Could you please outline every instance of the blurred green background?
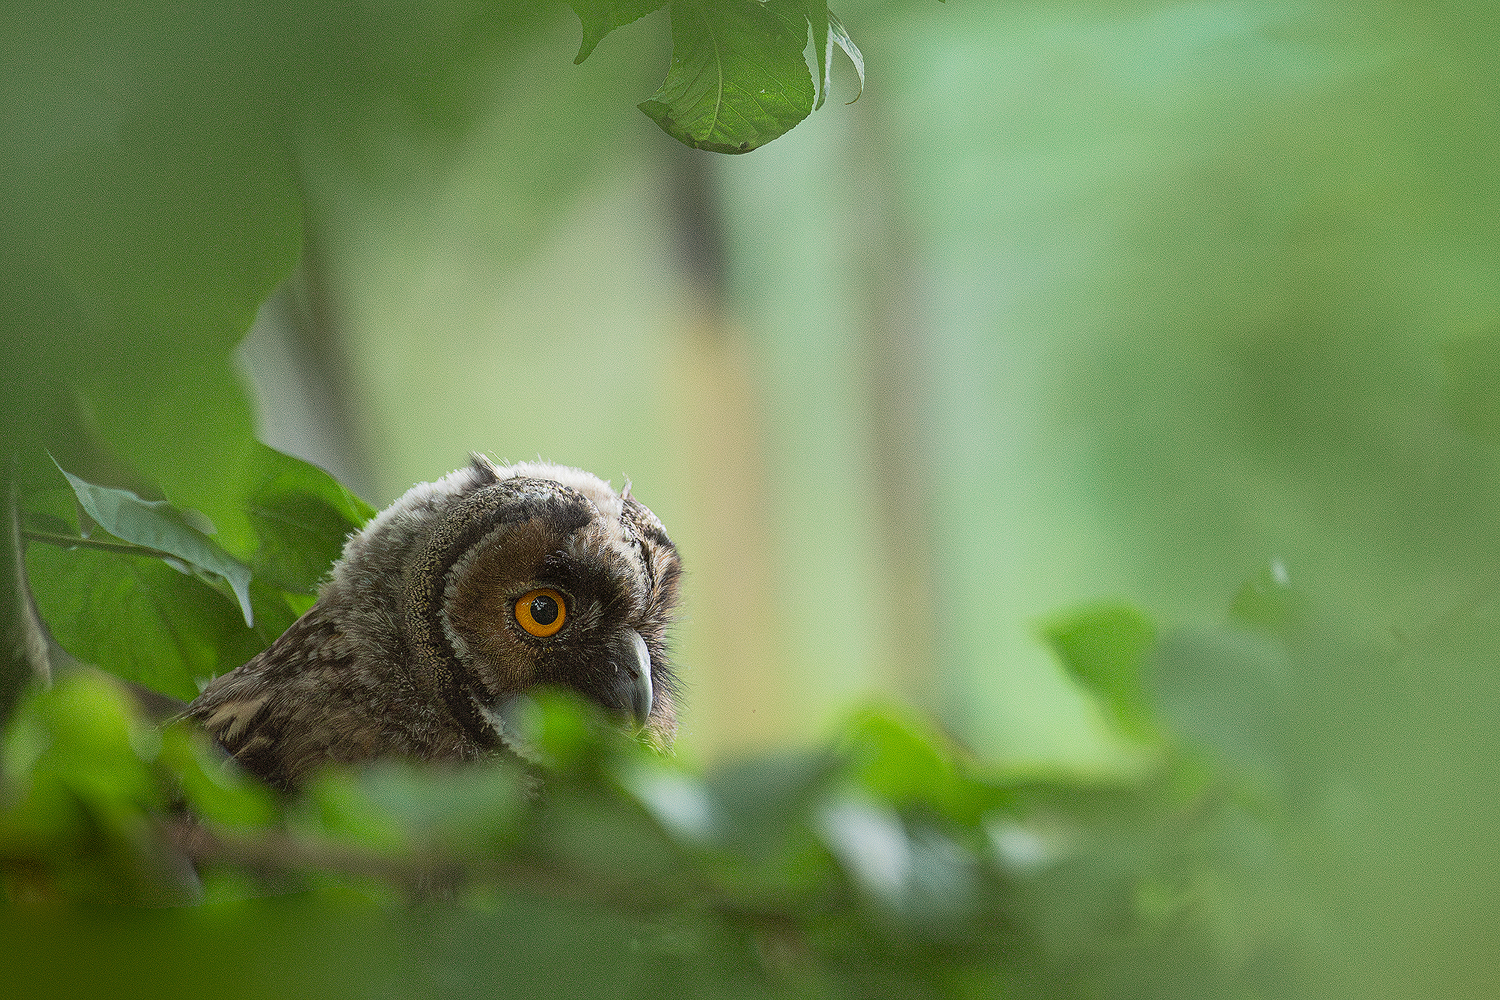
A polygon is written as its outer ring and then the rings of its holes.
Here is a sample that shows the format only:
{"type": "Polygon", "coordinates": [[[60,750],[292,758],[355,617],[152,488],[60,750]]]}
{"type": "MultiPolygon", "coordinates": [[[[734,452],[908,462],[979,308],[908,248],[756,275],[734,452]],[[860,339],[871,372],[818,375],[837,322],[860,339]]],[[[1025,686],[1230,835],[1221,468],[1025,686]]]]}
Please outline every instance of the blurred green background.
{"type": "Polygon", "coordinates": [[[744,158],[679,149],[620,97],[650,92],[666,55],[662,13],[613,35],[581,68],[568,64],[577,29],[562,12],[501,64],[479,73],[475,124],[458,135],[387,134],[367,148],[305,150],[310,249],[297,295],[273,298],[245,349],[265,437],[339,471],[378,506],[479,450],[507,459],[546,457],[631,481],[677,536],[691,573],[678,653],[690,689],[684,750],[712,755],[819,734],[852,700],[876,691],[929,708],[988,757],[1021,765],[1113,770],[1130,761],[1036,640],[1047,615],[1078,602],[1126,597],[1168,624],[1220,619],[1240,584],[1273,565],[1369,642],[1389,641],[1484,595],[1494,571],[1494,412],[1497,192],[1493,35],[1459,7],[1298,3],[851,4],[843,11],[872,68],[862,99],[844,63],[830,105],[782,139],[744,158]],[[297,385],[308,377],[324,394],[297,408],[297,385]]]}
{"type": "MultiPolygon", "coordinates": [[[[664,14],[619,31],[575,67],[578,25],[566,8],[522,5],[496,16],[456,1],[418,12],[371,4],[358,16],[287,9],[265,21],[242,12],[5,11],[0,154],[8,207],[0,226],[11,384],[3,417],[17,440],[66,441],[54,428],[76,420],[175,501],[206,511],[230,533],[234,514],[214,507],[248,432],[326,466],[378,507],[481,450],[504,460],[544,457],[632,483],[681,546],[689,573],[676,651],[687,689],[682,755],[710,761],[817,738],[854,703],[874,696],[916,705],[1004,769],[1103,776],[1136,773],[1143,755],[1071,681],[1039,636],[1057,613],[1104,599],[1134,604],[1167,636],[1163,661],[1219,669],[1180,692],[1174,721],[1213,745],[1265,723],[1238,670],[1271,670],[1294,696],[1279,750],[1319,780],[1297,787],[1296,877],[1350,924],[1302,928],[1314,939],[1351,938],[1343,956],[1420,955],[1377,986],[1479,994],[1496,970],[1496,773],[1500,456],[1500,30],[1488,4],[1328,2],[844,3],[838,11],[867,57],[865,93],[841,62],[829,104],[786,136],[742,158],[679,148],[633,107],[658,84],[669,52],[664,14]],[[1226,646],[1221,629],[1264,588],[1292,593],[1304,640],[1286,661],[1226,646]],[[232,350],[255,405],[221,365],[232,350]]],[[[1317,971],[1333,985],[1360,964],[1317,971]]]]}

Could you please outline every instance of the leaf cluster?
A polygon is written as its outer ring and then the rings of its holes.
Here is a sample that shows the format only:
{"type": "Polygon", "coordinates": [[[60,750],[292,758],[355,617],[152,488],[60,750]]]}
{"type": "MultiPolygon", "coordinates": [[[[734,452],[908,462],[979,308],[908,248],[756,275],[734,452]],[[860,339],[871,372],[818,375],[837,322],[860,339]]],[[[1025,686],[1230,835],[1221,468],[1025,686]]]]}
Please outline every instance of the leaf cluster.
{"type": "Polygon", "coordinates": [[[164,500],[147,500],[128,489],[94,484],[56,466],[53,470],[64,482],[50,483],[43,470],[23,501],[23,538],[27,543],[25,563],[35,606],[60,646],[73,657],[160,693],[190,700],[205,681],[240,664],[271,643],[314,599],[319,581],[341,549],[345,537],[374,512],[319,468],[256,444],[241,495],[246,533],[221,545],[214,525],[203,514],[178,508],[164,500]]]}
{"type": "MultiPolygon", "coordinates": [[[[861,712],[828,748],[757,759],[698,775],[629,741],[583,704],[558,696],[539,699],[529,730],[541,761],[529,773],[501,763],[455,770],[420,769],[396,763],[360,772],[329,772],[296,800],[280,800],[241,777],[192,731],[141,723],[126,692],[103,675],[76,674],[28,698],[7,735],[5,796],[0,831],[9,920],[121,921],[126,913],[164,925],[150,947],[176,987],[203,986],[176,957],[187,941],[233,933],[278,938],[285,964],[316,980],[322,944],[286,938],[283,929],[351,920],[372,930],[348,952],[345,990],[417,997],[449,978],[473,992],[500,968],[508,983],[532,983],[544,973],[569,994],[625,996],[671,988],[682,995],[766,996],[985,995],[1068,995],[1132,967],[1121,955],[1152,953],[1164,937],[1173,949],[1193,904],[1159,858],[1100,846],[1073,793],[1097,812],[1134,814],[1143,844],[1158,831],[1119,795],[991,775],[936,735],[891,711],[861,712]],[[457,926],[482,927],[489,946],[473,955],[447,938],[457,926]],[[1155,870],[1154,895],[1141,896],[1142,867],[1155,870]],[[588,963],[569,963],[579,947],[591,952],[588,963]],[[173,906],[166,920],[141,907],[173,906]]],[[[87,935],[43,941],[41,955],[68,955],[87,935]]],[[[239,974],[255,985],[275,978],[264,962],[250,959],[239,974]]]]}

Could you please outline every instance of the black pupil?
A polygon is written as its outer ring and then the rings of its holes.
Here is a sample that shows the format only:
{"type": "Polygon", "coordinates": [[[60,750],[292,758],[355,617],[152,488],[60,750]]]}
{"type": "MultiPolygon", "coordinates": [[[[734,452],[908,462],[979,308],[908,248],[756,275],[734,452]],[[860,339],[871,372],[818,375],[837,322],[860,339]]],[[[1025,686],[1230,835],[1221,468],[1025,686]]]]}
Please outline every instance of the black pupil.
{"type": "Polygon", "coordinates": [[[556,621],[559,613],[559,606],[555,599],[546,595],[537,595],[530,603],[531,616],[536,623],[543,626],[550,625],[556,621]]]}

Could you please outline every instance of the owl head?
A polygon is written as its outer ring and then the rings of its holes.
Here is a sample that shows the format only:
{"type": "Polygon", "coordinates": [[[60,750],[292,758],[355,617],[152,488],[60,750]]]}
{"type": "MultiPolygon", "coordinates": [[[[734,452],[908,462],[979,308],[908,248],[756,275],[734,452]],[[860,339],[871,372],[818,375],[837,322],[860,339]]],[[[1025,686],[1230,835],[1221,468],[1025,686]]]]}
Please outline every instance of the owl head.
{"type": "Polygon", "coordinates": [[[675,685],[665,646],[682,571],[676,550],[656,516],[632,497],[584,471],[545,463],[501,465],[475,455],[470,465],[430,484],[416,485],[349,540],[310,611],[259,657],[212,682],[188,710],[245,766],[275,784],[292,787],[321,763],[357,763],[389,754],[428,759],[470,759],[515,744],[513,707],[531,691],[549,685],[572,689],[635,725],[656,745],[669,746],[676,728],[675,685]]]}

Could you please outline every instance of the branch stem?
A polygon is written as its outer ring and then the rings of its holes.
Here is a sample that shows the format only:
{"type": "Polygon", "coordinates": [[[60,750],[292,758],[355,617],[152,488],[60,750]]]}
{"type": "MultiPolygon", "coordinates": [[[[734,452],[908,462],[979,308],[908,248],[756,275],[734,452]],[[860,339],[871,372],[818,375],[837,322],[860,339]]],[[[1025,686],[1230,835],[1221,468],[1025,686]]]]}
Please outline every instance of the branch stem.
{"type": "Polygon", "coordinates": [[[88,548],[121,554],[146,556],[156,558],[162,557],[163,553],[152,548],[122,541],[104,540],[29,529],[20,532],[26,541],[34,541],[66,548],[88,548]]]}

